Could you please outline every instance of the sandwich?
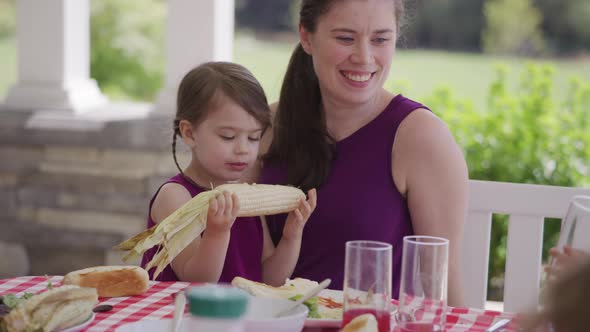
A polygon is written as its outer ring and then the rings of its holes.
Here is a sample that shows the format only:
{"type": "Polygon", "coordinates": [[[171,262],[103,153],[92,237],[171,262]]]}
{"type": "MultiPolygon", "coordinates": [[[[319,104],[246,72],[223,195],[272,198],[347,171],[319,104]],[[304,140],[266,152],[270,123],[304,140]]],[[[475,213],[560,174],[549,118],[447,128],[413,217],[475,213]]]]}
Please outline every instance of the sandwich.
{"type": "Polygon", "coordinates": [[[65,275],[62,281],[62,285],[75,285],[83,287],[90,287],[96,289],[99,297],[116,297],[138,295],[142,294],[148,289],[149,283],[149,277],[147,271],[140,267],[136,266],[97,266],[71,272],[65,275]]]}
{"type": "Polygon", "coordinates": [[[21,302],[3,318],[4,328],[9,332],[27,332],[32,331],[49,332],[62,330],[79,324],[89,319],[92,314],[92,309],[98,302],[98,297],[96,289],[70,285],[50,289],[42,293],[33,296],[21,302]]]}
{"type": "Polygon", "coordinates": [[[342,330],[342,332],[378,332],[378,324],[376,319],[373,314],[368,313],[364,314],[358,316],[353,319],[347,324],[346,324],[342,330]]]}

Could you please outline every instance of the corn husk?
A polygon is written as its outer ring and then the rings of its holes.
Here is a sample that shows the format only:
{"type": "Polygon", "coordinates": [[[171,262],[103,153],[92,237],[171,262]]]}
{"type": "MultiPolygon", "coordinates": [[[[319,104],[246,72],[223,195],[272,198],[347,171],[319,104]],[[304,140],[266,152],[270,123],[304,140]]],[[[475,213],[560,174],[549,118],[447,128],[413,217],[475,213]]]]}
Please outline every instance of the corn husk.
{"type": "Polygon", "coordinates": [[[290,212],[298,207],[300,200],[306,196],[300,189],[288,186],[253,184],[225,184],[208,191],[201,192],[156,225],[124,241],[114,248],[128,253],[122,258],[126,262],[137,259],[152,247],[159,246],[159,251],[147,265],[146,270],[156,267],[153,276],[154,280],[176,256],[193,241],[199,241],[201,233],[205,230],[208,209],[210,200],[225,191],[236,194],[240,203],[239,217],[267,215],[290,212]]]}

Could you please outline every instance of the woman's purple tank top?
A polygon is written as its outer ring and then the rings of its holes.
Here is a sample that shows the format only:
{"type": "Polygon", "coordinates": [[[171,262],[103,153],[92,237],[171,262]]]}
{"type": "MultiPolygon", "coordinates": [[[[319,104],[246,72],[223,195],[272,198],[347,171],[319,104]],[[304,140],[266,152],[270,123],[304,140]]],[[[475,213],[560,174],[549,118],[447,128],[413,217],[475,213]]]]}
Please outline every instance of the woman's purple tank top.
{"type": "MultiPolygon", "coordinates": [[[[331,288],[342,289],[345,257],[345,242],[352,240],[370,240],[386,242],[393,246],[392,279],[392,297],[398,298],[401,269],[402,240],[404,236],[414,234],[406,200],[395,186],[392,175],[392,147],[397,129],[403,119],[415,109],[427,108],[398,94],[376,118],[346,138],[336,143],[336,156],[327,180],[318,190],[318,201],[316,209],[310,218],[304,229],[300,256],[292,277],[302,277],[318,281],[328,278],[332,279],[331,288]]],[[[261,183],[286,184],[286,169],[272,165],[265,165],[262,172],[261,183]]],[[[285,215],[266,217],[273,241],[277,242],[282,233],[285,215]]]]}
{"type": "MultiPolygon", "coordinates": [[[[253,217],[241,217],[236,219],[232,227],[229,244],[224,264],[219,282],[223,282],[230,283],[235,276],[240,276],[252,280],[262,282],[262,255],[263,239],[262,226],[259,218],[253,217]]],[[[162,186],[167,183],[177,183],[186,188],[193,197],[206,189],[200,187],[188,180],[179,173],[165,182],[162,186]]],[[[177,281],[179,280],[169,264],[158,276],[156,280],[161,281],[177,281]]],[[[141,264],[144,268],[155,255],[158,251],[158,247],[153,247],[144,253],[141,264]]],[[[149,211],[147,223],[147,229],[155,225],[151,217],[151,211],[154,200],[161,188],[160,187],[151,200],[149,206],[149,211]]],[[[153,280],[154,267],[148,271],[151,280],[153,280]]]]}

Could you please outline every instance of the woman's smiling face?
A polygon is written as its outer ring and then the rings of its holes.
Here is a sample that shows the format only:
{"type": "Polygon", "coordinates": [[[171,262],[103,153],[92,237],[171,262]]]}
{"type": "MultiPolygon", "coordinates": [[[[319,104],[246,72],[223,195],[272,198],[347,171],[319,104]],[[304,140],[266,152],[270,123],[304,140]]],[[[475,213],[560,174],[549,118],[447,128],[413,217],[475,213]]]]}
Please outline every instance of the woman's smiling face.
{"type": "Polygon", "coordinates": [[[395,51],[396,29],[394,1],[390,0],[344,0],[333,2],[326,13],[318,18],[315,32],[310,32],[300,27],[301,43],[307,53],[313,57],[314,68],[319,81],[323,99],[331,100],[339,104],[359,104],[367,102],[378,96],[388,75],[393,55],[395,51]]]}

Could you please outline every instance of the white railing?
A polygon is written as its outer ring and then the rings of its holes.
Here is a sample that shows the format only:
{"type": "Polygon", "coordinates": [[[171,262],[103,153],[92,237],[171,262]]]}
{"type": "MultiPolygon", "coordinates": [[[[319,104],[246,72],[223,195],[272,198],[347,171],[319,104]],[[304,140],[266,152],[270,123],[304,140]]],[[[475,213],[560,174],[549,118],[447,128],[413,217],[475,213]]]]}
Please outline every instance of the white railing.
{"type": "MultiPolygon", "coordinates": [[[[528,309],[537,305],[539,294],[541,273],[544,218],[564,218],[571,198],[576,195],[590,195],[590,188],[577,188],[481,181],[470,180],[470,199],[463,246],[462,268],[466,303],[467,307],[484,308],[487,292],[488,270],[492,213],[509,214],[509,220],[504,287],[504,310],[514,312],[528,309]]],[[[590,234],[586,236],[576,236],[576,242],[586,248],[590,247],[590,234]]]]}

